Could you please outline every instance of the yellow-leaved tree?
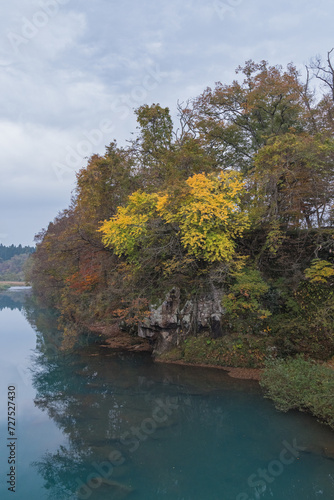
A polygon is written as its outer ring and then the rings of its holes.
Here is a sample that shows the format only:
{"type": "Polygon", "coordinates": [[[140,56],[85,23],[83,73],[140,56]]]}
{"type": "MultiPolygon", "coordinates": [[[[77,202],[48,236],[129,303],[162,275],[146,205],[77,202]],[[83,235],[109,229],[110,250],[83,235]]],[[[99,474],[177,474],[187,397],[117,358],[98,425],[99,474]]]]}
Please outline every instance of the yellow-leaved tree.
{"type": "Polygon", "coordinates": [[[112,248],[117,255],[124,255],[133,261],[137,260],[150,243],[154,232],[163,230],[178,237],[182,247],[188,254],[208,262],[231,261],[235,252],[235,239],[241,236],[244,230],[249,227],[249,218],[247,212],[241,208],[241,196],[244,190],[244,183],[240,174],[234,171],[207,175],[203,173],[194,175],[186,180],[182,185],[179,184],[167,192],[150,194],[139,191],[135,192],[129,197],[128,204],[124,207],[119,207],[115,216],[108,220],[104,221],[99,230],[103,234],[102,239],[104,244],[112,248]]]}
{"type": "Polygon", "coordinates": [[[104,221],[98,231],[103,233],[103,242],[105,246],[112,247],[117,256],[125,255],[131,258],[135,257],[138,248],[143,241],[148,232],[148,223],[154,215],[156,208],[157,194],[149,194],[140,191],[136,191],[128,197],[128,204],[124,207],[118,207],[116,214],[110,219],[104,221]]]}

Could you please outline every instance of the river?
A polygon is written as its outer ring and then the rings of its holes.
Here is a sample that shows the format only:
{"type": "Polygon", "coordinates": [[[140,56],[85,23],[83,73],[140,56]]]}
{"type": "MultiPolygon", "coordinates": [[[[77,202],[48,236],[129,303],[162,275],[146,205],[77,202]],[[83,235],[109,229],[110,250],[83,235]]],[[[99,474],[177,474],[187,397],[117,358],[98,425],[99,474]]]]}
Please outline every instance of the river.
{"type": "Polygon", "coordinates": [[[15,290],[0,295],[1,352],[0,437],[0,499],[31,500],[53,499],[130,500],[267,500],[332,500],[334,496],[334,432],[308,415],[296,412],[282,413],[276,411],[271,401],[264,399],[257,382],[232,379],[222,370],[161,364],[154,364],[147,354],[127,354],[92,345],[89,338],[74,353],[66,354],[59,351],[60,338],[53,311],[39,310],[25,292],[15,290]],[[8,407],[12,412],[15,404],[15,411],[8,423],[8,407]]]}

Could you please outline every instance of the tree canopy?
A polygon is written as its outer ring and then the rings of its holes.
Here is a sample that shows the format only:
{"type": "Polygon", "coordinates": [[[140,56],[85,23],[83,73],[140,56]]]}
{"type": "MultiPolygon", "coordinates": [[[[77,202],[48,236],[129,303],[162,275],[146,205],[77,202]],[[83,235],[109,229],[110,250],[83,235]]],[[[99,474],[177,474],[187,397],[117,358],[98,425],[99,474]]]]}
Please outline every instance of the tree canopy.
{"type": "Polygon", "coordinates": [[[111,141],[104,155],[93,155],[77,175],[77,186],[71,205],[36,237],[37,250],[33,257],[29,276],[38,292],[58,307],[63,319],[85,324],[89,319],[117,321],[120,317],[136,324],[147,312],[147,306],[176,285],[188,299],[209,293],[212,287],[223,291],[226,314],[226,329],[236,332],[247,331],[250,320],[257,333],[270,332],[277,337],[277,345],[283,352],[298,351],[299,347],[322,345],[319,357],[326,351],[334,353],[333,308],[330,302],[318,299],[329,293],[333,273],[334,233],[333,223],[334,193],[334,104],[332,93],[332,51],[324,64],[318,57],[308,68],[305,82],[292,63],[285,68],[251,60],[236,69],[236,80],[231,83],[218,82],[214,89],[208,88],[198,97],[178,106],[179,122],[173,125],[170,109],[159,104],[143,105],[135,111],[138,125],[136,137],[124,148],[111,141]],[[325,79],[322,95],[311,89],[312,77],[325,79]],[[311,311],[307,325],[304,310],[311,311]]]}

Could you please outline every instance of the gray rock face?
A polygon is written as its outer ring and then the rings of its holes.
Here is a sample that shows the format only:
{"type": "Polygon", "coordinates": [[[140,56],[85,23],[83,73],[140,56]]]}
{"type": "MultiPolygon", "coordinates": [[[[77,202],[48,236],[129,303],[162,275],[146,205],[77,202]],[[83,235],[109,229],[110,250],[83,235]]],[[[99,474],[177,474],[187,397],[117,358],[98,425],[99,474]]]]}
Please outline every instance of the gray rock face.
{"type": "Polygon", "coordinates": [[[180,290],[174,287],[166,296],[164,301],[158,306],[150,306],[150,316],[140,323],[138,329],[138,335],[143,338],[148,338],[154,343],[154,354],[160,354],[169,350],[173,347],[178,345],[181,339],[184,339],[187,335],[197,333],[203,331],[208,331],[213,338],[219,337],[223,335],[221,324],[223,310],[221,305],[222,293],[214,288],[208,296],[202,297],[196,300],[189,300],[182,306],[180,296],[180,290]]]}

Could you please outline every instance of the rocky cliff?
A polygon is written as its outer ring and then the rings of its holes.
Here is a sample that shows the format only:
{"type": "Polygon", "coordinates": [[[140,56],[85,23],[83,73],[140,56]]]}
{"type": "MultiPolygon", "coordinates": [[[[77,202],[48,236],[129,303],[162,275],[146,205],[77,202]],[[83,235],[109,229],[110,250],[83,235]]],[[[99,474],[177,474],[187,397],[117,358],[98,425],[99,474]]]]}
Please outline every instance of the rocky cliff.
{"type": "Polygon", "coordinates": [[[213,288],[211,293],[196,299],[188,300],[183,304],[181,303],[180,292],[179,288],[173,288],[166,296],[164,301],[159,305],[151,305],[150,308],[151,315],[139,324],[138,333],[140,337],[148,339],[153,343],[153,353],[160,354],[179,344],[180,340],[184,338],[191,333],[193,335],[205,331],[209,331],[211,337],[216,338],[223,335],[221,324],[223,312],[221,304],[222,295],[221,292],[213,288]]]}

